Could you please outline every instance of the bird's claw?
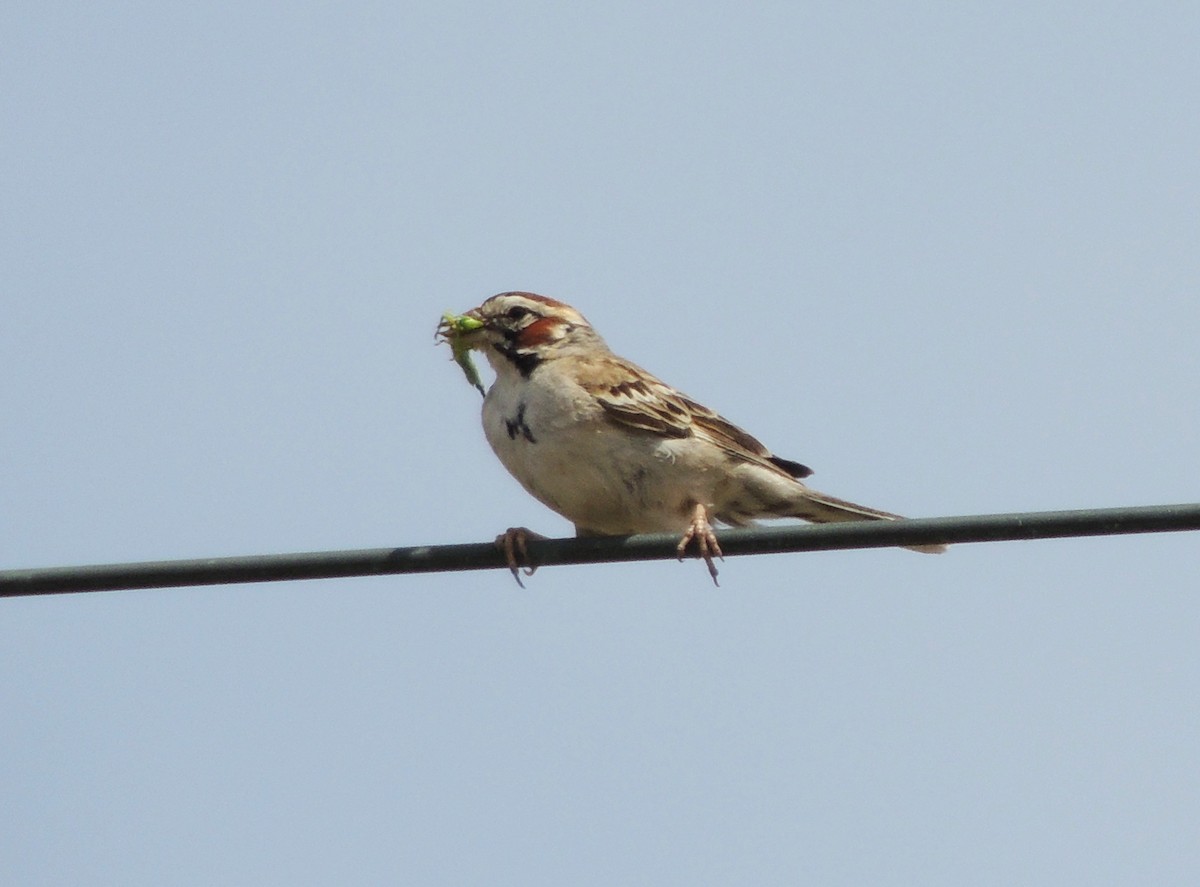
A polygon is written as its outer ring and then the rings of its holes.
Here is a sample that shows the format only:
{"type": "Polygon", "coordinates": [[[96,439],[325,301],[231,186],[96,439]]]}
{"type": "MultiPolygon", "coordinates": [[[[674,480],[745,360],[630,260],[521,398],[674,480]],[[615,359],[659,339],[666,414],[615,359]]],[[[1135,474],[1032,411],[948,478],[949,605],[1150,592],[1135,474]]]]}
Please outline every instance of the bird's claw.
{"type": "Polygon", "coordinates": [[[707,510],[701,503],[694,507],[691,523],[677,546],[677,558],[682,561],[689,543],[695,539],[699,557],[704,560],[715,586],[719,587],[718,571],[713,561],[713,556],[723,560],[723,553],[707,516],[707,510]]]}
{"type": "Polygon", "coordinates": [[[538,567],[531,563],[527,549],[527,539],[543,539],[548,538],[523,527],[514,527],[507,530],[496,538],[495,544],[504,553],[506,562],[516,581],[521,588],[525,587],[521,578],[522,571],[528,576],[532,576],[538,567]]]}

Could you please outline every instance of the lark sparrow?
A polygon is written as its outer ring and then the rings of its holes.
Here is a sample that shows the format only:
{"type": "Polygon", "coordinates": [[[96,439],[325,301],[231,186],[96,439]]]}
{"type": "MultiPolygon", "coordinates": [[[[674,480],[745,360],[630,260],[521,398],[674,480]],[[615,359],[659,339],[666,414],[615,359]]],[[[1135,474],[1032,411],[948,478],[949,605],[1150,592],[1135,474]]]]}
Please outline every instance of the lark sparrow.
{"type": "MultiPolygon", "coordinates": [[[[848,502],[811,489],[800,480],[813,473],[807,466],[776,456],[745,431],[613,352],[580,313],[565,303],[528,292],[507,292],[493,296],[461,317],[457,327],[445,319],[438,332],[459,350],[480,350],[496,373],[483,401],[482,418],[486,438],[504,466],[534,497],[572,522],[579,536],[602,536],[682,530],[677,549],[680,559],[693,539],[715,583],[718,572],[712,560],[722,553],[711,522],[743,527],[758,518],[798,518],[814,522],[896,519],[896,515],[848,502]]],[[[509,567],[520,582],[518,566],[528,566],[525,528],[512,528],[496,541],[503,546],[509,567]]],[[[921,552],[941,552],[943,545],[913,546],[921,552]]]]}

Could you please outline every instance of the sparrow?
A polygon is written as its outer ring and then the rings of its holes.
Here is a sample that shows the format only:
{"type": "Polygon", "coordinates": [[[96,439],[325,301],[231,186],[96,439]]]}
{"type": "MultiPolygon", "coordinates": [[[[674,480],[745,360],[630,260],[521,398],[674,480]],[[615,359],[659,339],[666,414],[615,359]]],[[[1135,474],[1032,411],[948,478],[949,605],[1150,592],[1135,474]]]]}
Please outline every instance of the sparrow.
{"type": "MultiPolygon", "coordinates": [[[[796,518],[816,523],[898,519],[898,515],[849,502],[812,489],[803,482],[813,471],[803,464],[777,456],[747,432],[610,349],[581,313],[564,302],[530,292],[503,292],[460,316],[446,315],[437,332],[453,345],[457,359],[469,349],[482,353],[496,374],[483,399],[482,421],[486,439],[506,469],[532,496],[573,523],[577,536],[611,536],[659,532],[681,532],[677,553],[681,560],[692,542],[716,584],[718,572],[713,559],[723,557],[713,523],[745,527],[760,518],[796,518]]],[[[496,539],[519,584],[521,566],[532,575],[525,540],[538,535],[517,526],[496,539]]],[[[932,554],[944,550],[942,545],[921,545],[911,549],[932,554]]]]}

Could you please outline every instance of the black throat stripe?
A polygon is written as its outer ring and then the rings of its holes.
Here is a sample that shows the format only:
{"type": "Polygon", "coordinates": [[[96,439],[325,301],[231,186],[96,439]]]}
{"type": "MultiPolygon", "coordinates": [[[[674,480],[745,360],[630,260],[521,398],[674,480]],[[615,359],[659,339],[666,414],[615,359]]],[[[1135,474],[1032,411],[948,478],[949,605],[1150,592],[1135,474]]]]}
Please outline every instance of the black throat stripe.
{"type": "Polygon", "coordinates": [[[542,362],[542,358],[535,353],[529,352],[522,352],[509,343],[494,345],[495,350],[502,355],[516,367],[523,378],[528,378],[532,373],[542,362]]]}

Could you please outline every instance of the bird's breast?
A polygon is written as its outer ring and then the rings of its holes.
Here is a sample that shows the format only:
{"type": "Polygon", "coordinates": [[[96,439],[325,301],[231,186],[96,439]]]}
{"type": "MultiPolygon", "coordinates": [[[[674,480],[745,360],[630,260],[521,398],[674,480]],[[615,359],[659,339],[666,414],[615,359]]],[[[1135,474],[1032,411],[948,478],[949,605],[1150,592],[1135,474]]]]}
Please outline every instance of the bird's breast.
{"type": "Polygon", "coordinates": [[[530,494],[577,525],[596,532],[612,534],[674,530],[683,525],[692,503],[706,500],[711,476],[696,471],[689,454],[694,441],[671,439],[614,425],[586,393],[574,396],[569,386],[541,386],[529,384],[493,386],[484,403],[483,416],[486,437],[502,463],[530,494]]]}

